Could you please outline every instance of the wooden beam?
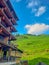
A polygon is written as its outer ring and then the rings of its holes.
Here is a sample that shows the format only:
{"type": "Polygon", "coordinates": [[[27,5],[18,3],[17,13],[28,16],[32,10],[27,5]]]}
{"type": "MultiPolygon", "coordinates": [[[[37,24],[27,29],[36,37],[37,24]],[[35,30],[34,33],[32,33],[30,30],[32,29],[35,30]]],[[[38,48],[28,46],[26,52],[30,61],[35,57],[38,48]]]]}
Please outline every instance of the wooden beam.
{"type": "Polygon", "coordinates": [[[16,30],[13,25],[12,23],[8,18],[4,12],[4,11],[3,7],[1,10],[0,8],[0,17],[2,14],[2,20],[6,22],[7,25],[8,23],[8,25],[13,27],[13,32],[16,32],[16,30]]]}
{"type": "MultiPolygon", "coordinates": [[[[9,17],[10,18],[14,18],[15,19],[13,15],[13,14],[10,10],[10,9],[7,4],[6,2],[8,1],[9,2],[8,0],[0,0],[0,3],[4,6],[4,10],[9,17]]],[[[16,20],[14,20],[14,23],[12,20],[12,23],[16,24],[16,20]]],[[[14,13],[15,15],[15,12],[14,13]]]]}
{"type": "MultiPolygon", "coordinates": [[[[2,0],[3,1],[1,1],[3,5],[4,3],[5,8],[4,6],[4,10],[9,17],[10,18],[14,18],[6,2],[9,0],[2,0]]],[[[16,23],[15,20],[14,22],[16,23]]]]}
{"type": "Polygon", "coordinates": [[[0,5],[2,5],[2,7],[5,7],[5,4],[3,0],[0,0],[0,5]]]}
{"type": "Polygon", "coordinates": [[[0,8],[0,18],[2,16],[4,20],[6,21],[8,25],[13,26],[13,25],[4,12],[4,11],[3,7],[1,10],[0,8]],[[3,17],[3,16],[4,16],[5,17],[3,17]]]}
{"type": "Polygon", "coordinates": [[[16,25],[16,21],[13,17],[11,20],[14,25],[16,25]]]}
{"type": "Polygon", "coordinates": [[[6,36],[7,34],[7,36],[11,36],[11,40],[16,38],[4,27],[1,23],[0,25],[2,28],[4,34],[1,34],[6,36]]]}
{"type": "Polygon", "coordinates": [[[8,8],[9,7],[5,7],[4,10],[6,14],[7,14],[9,18],[12,18],[12,14],[8,8]]]}

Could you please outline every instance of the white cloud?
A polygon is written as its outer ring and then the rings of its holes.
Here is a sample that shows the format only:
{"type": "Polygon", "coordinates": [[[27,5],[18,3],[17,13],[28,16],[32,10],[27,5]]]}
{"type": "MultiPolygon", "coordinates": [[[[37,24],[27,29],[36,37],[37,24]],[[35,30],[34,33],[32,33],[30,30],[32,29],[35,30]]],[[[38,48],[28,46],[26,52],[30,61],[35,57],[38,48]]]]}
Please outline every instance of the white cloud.
{"type": "Polygon", "coordinates": [[[33,2],[29,2],[27,6],[28,8],[32,7],[34,3],[33,2]]]}
{"type": "Polygon", "coordinates": [[[31,13],[35,13],[38,9],[36,8],[40,5],[40,1],[38,0],[29,0],[29,2],[27,4],[27,8],[31,9],[31,13]]]}
{"type": "Polygon", "coordinates": [[[22,0],[16,0],[16,2],[20,2],[22,0]]]}
{"type": "Polygon", "coordinates": [[[38,1],[34,0],[36,1],[33,0],[26,5],[28,6],[26,7],[31,8],[35,6],[38,6],[39,5],[38,1]]]}
{"type": "Polygon", "coordinates": [[[25,29],[27,29],[27,33],[29,34],[38,35],[42,34],[46,31],[49,30],[49,25],[43,24],[45,23],[39,24],[37,23],[33,25],[27,25],[26,24],[25,29]]]}
{"type": "Polygon", "coordinates": [[[35,14],[35,16],[39,17],[40,16],[44,13],[45,13],[46,9],[46,6],[42,6],[41,3],[41,1],[39,0],[30,0],[32,1],[29,0],[28,4],[27,2],[27,7],[32,10],[30,11],[35,14]]]}
{"type": "Polygon", "coordinates": [[[45,6],[41,6],[41,8],[40,6],[38,10],[35,14],[35,16],[39,16],[43,14],[44,12],[45,14],[46,8],[45,6]]]}

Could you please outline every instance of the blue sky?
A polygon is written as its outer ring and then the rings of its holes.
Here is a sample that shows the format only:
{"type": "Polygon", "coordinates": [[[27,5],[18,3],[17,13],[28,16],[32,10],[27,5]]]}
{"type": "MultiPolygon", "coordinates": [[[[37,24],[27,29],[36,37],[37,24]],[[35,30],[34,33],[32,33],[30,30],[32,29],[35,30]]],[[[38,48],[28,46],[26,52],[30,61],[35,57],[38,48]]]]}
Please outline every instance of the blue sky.
{"type": "Polygon", "coordinates": [[[17,27],[16,25],[16,29],[19,31],[16,33],[23,34],[31,34],[35,35],[44,34],[49,34],[49,0],[10,0],[17,15],[19,19],[19,21],[17,21],[18,25],[17,27]]]}

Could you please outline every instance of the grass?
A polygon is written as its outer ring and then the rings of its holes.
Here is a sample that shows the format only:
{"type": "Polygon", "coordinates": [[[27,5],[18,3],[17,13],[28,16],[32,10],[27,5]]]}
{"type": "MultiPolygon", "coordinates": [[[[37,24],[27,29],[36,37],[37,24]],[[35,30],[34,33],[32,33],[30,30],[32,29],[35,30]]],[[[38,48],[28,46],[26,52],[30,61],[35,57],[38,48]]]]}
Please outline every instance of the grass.
{"type": "Polygon", "coordinates": [[[45,64],[49,65],[49,59],[45,58],[43,58],[39,57],[41,58],[36,58],[32,60],[29,61],[29,65],[35,65],[39,63],[37,62],[43,62],[45,64]]]}
{"type": "Polygon", "coordinates": [[[17,37],[17,41],[16,39],[15,44],[18,43],[18,48],[22,50],[23,50],[23,52],[21,60],[28,60],[29,64],[30,65],[34,65],[38,62],[41,61],[47,64],[48,65],[49,65],[49,35],[41,35],[37,36],[33,35],[35,36],[31,35],[21,35],[19,36],[15,36],[17,37]]]}

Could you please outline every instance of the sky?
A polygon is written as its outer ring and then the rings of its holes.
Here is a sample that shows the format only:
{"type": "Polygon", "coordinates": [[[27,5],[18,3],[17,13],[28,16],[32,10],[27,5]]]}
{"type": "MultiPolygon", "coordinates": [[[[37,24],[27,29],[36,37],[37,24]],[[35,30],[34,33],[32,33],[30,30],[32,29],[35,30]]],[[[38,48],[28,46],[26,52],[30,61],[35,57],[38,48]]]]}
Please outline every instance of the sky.
{"type": "Polygon", "coordinates": [[[18,32],[16,33],[23,34],[29,34],[36,35],[45,34],[49,34],[49,0],[10,0],[11,3],[19,19],[19,21],[15,21],[19,24],[16,26],[15,26],[18,32]]]}

